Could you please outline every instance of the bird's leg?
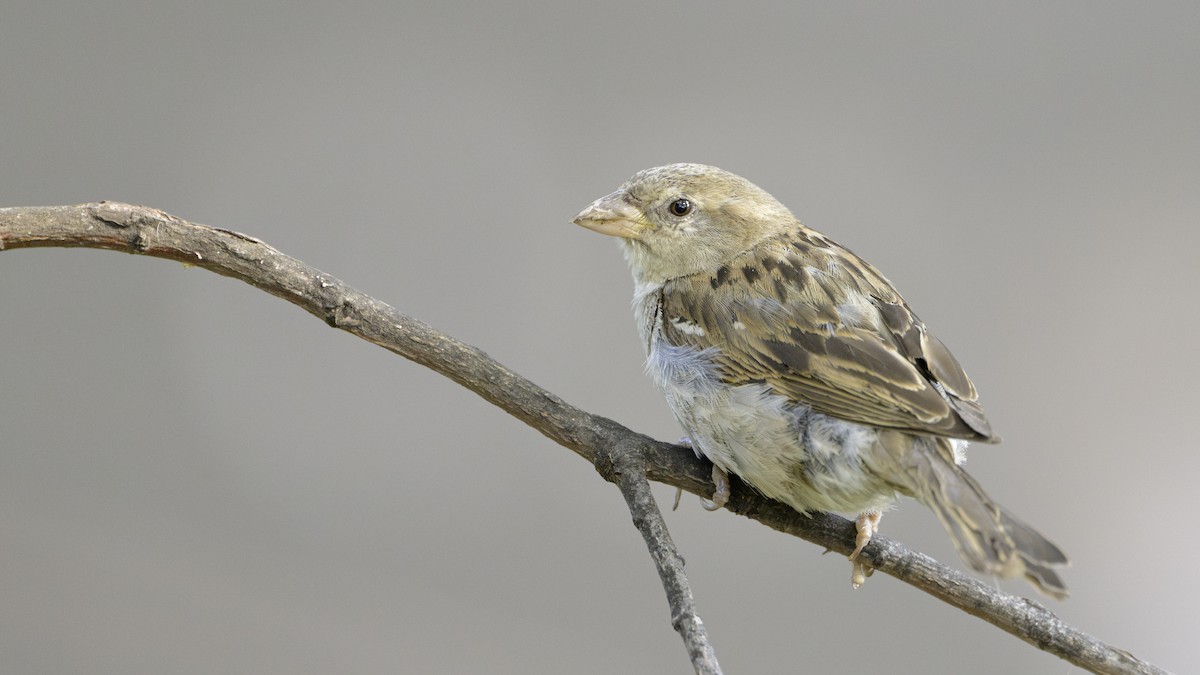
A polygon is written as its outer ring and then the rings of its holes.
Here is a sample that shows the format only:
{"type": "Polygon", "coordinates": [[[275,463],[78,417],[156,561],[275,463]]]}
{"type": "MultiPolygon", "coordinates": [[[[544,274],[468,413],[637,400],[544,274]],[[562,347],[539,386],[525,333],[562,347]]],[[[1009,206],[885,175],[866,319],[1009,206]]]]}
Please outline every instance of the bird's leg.
{"type": "Polygon", "coordinates": [[[731,491],[728,475],[725,471],[714,463],[712,471],[712,476],[715,486],[715,490],[711,500],[701,498],[701,504],[704,509],[710,511],[715,511],[725,506],[729,499],[731,491]]]}
{"type": "Polygon", "coordinates": [[[856,539],[856,547],[849,557],[852,563],[852,586],[857,589],[864,583],[866,578],[873,573],[873,569],[867,567],[862,561],[858,560],[860,553],[870,542],[873,535],[877,534],[882,513],[878,511],[871,511],[860,514],[855,522],[857,532],[856,539]]]}

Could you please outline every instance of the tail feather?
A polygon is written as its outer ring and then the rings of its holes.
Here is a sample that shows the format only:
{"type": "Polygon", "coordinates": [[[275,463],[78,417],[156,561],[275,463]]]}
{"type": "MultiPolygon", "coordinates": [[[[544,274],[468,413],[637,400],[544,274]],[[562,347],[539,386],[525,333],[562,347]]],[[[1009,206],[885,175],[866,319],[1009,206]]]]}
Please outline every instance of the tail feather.
{"type": "Polygon", "coordinates": [[[908,436],[912,446],[905,452],[892,455],[893,459],[899,459],[909,480],[902,488],[934,511],[948,533],[961,557],[976,571],[1006,578],[1022,575],[1043,593],[1058,599],[1067,598],[1068,590],[1053,568],[1068,565],[1070,561],[1059,548],[1035,530],[1010,514],[991,499],[977,482],[953,461],[949,447],[936,449],[927,445],[926,440],[941,444],[946,439],[927,439],[908,436]]]}
{"type": "MultiPolygon", "coordinates": [[[[1064,583],[1053,568],[1070,565],[1069,560],[1063,551],[1032,528],[1001,508],[1001,527],[1012,536],[1018,553],[1024,564],[1024,576],[1037,588],[1048,595],[1057,599],[1064,599],[1070,594],[1064,583]]],[[[968,475],[960,469],[962,475],[968,475]]]]}

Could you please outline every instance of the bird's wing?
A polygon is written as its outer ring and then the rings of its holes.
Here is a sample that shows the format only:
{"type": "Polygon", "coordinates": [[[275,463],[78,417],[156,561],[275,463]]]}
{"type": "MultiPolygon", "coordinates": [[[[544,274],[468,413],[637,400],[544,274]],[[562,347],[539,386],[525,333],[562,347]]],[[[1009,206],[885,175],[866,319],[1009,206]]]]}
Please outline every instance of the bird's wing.
{"type": "Polygon", "coordinates": [[[661,291],[663,335],[670,343],[716,349],[723,379],[730,384],[764,382],[789,399],[838,418],[884,427],[983,441],[996,441],[971,382],[949,350],[928,331],[886,279],[860,258],[817,233],[802,229],[759,245],[720,269],[715,276],[701,274],[670,280],[661,291]]]}

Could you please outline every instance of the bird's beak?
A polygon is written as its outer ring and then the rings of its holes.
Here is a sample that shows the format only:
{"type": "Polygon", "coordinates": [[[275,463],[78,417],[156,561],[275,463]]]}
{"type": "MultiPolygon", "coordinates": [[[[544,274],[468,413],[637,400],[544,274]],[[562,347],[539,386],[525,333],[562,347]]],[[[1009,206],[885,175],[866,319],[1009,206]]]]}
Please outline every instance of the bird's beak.
{"type": "Polygon", "coordinates": [[[602,234],[632,239],[637,239],[648,224],[642,211],[626,201],[624,191],[618,190],[595,201],[575,217],[572,222],[602,234]]]}

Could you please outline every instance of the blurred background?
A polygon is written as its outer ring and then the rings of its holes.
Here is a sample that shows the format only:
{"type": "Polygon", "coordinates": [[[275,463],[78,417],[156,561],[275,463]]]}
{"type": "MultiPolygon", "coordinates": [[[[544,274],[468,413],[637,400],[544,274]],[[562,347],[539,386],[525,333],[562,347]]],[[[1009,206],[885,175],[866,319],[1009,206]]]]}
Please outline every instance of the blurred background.
{"type": "MultiPolygon", "coordinates": [[[[565,3],[45,2],[7,0],[0,32],[0,206],[119,200],[156,206],[182,218],[249,233],[465,341],[579,406],[666,441],[681,433],[642,368],[629,302],[633,283],[614,242],[568,223],[576,212],[641,168],[680,160],[714,164],[746,176],[883,271],[967,367],[1004,445],[975,447],[968,467],[995,497],[1070,553],[1070,600],[1049,605],[1066,621],[1172,671],[1193,669],[1199,583],[1189,564],[1200,552],[1190,521],[1196,491],[1200,250],[1200,7],[1192,3],[737,3],[565,3]]],[[[691,672],[650,560],[619,496],[588,464],[454,384],[241,283],[175,263],[92,250],[40,249],[0,253],[0,651],[4,673],[691,672]]],[[[691,496],[668,518],[718,654],[728,673],[853,670],[924,673],[1072,672],[1072,667],[882,574],[852,592],[846,560],[728,513],[705,513],[691,496]]],[[[884,518],[882,533],[962,569],[934,515],[910,501],[884,518]]],[[[665,507],[673,490],[655,486],[665,507]]]]}

